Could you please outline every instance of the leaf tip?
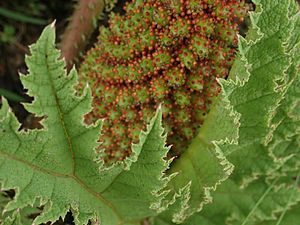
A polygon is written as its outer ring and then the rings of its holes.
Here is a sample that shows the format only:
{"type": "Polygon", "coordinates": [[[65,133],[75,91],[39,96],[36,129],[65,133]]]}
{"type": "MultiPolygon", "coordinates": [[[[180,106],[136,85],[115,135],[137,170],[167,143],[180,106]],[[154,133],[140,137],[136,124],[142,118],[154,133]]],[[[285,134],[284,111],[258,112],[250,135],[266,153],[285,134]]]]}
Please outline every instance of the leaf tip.
{"type": "Polygon", "coordinates": [[[56,20],[56,18],[50,25],[51,28],[55,28],[56,20]]]}

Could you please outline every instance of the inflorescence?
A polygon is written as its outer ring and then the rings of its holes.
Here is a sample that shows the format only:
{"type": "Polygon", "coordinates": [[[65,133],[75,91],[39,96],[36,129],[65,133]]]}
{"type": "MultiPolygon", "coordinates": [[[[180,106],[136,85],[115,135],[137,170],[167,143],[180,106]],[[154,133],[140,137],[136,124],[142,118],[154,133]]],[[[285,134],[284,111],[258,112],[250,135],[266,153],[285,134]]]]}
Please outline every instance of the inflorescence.
{"type": "Polygon", "coordinates": [[[203,122],[213,98],[221,91],[215,78],[226,78],[235,56],[239,24],[246,14],[246,6],[244,0],[135,0],[125,5],[126,16],[122,16],[113,13],[108,27],[101,27],[99,40],[94,48],[89,51],[80,71],[83,81],[88,81],[92,89],[94,99],[92,112],[87,116],[87,120],[106,118],[100,139],[105,150],[106,161],[121,160],[131,153],[131,143],[138,142],[140,132],[150,120],[159,104],[163,104],[164,125],[168,133],[168,144],[173,144],[172,151],[176,156],[185,149],[203,122]]]}

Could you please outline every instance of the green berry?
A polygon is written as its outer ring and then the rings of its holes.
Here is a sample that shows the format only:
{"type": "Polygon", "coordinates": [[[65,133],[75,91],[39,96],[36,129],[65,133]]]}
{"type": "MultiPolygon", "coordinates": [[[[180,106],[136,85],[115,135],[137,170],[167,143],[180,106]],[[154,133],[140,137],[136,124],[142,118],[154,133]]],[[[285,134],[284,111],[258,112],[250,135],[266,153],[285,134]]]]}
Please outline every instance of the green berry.
{"type": "Polygon", "coordinates": [[[179,57],[181,61],[185,66],[187,68],[191,70],[197,63],[196,61],[196,57],[193,52],[194,51],[187,49],[189,48],[183,48],[181,54],[180,52],[179,57]]]}
{"type": "Polygon", "coordinates": [[[190,89],[197,91],[202,91],[205,81],[204,83],[203,75],[199,73],[191,73],[189,76],[188,83],[187,83],[190,89]]]}
{"type": "Polygon", "coordinates": [[[184,85],[185,81],[185,75],[183,71],[177,67],[174,67],[166,71],[165,76],[166,79],[169,86],[177,88],[175,87],[178,87],[184,85]]]}
{"type": "Polygon", "coordinates": [[[182,88],[175,93],[174,94],[174,98],[177,104],[182,107],[188,106],[190,103],[190,95],[188,90],[182,88]]]}

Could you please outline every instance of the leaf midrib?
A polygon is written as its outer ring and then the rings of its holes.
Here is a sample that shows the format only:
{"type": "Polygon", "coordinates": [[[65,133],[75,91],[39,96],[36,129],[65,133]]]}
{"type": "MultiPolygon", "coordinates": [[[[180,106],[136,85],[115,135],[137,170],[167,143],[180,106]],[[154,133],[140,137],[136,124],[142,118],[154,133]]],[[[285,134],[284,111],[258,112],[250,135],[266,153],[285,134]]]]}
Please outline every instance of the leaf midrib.
{"type": "Polygon", "coordinates": [[[67,128],[64,121],[64,115],[62,112],[62,111],[59,99],[58,100],[57,92],[54,85],[51,75],[51,71],[49,67],[48,58],[48,54],[47,49],[46,47],[45,58],[45,64],[47,68],[47,74],[48,80],[51,86],[52,93],[55,99],[56,104],[55,105],[60,119],[61,125],[65,135],[66,141],[67,139],[68,148],[71,154],[72,160],[72,175],[76,176],[75,173],[76,165],[75,156],[73,148],[73,145],[67,128]]]}
{"type": "Polygon", "coordinates": [[[120,221],[120,224],[124,223],[124,222],[121,216],[117,211],[114,205],[106,199],[99,193],[96,192],[85,184],[84,182],[75,175],[71,174],[64,174],[55,172],[33,164],[28,162],[28,161],[21,159],[10,154],[4,152],[0,152],[0,156],[1,155],[11,160],[13,160],[23,164],[31,168],[35,171],[38,171],[42,173],[47,174],[51,176],[62,178],[71,179],[78,183],[81,187],[98,199],[100,201],[112,209],[112,211],[116,214],[120,221]]]}
{"type": "Polygon", "coordinates": [[[7,153],[1,152],[0,151],[0,155],[2,155],[10,159],[26,165],[26,166],[30,167],[34,170],[39,171],[43,173],[48,174],[52,176],[61,178],[70,179],[74,180],[76,182],[84,189],[89,193],[95,197],[100,201],[101,201],[111,208],[115,214],[116,214],[119,219],[119,223],[115,225],[121,225],[125,223],[128,224],[135,224],[139,222],[140,221],[124,221],[121,216],[117,212],[116,208],[112,205],[112,203],[105,199],[101,194],[96,192],[92,189],[88,187],[85,183],[76,176],[67,174],[63,174],[51,171],[38,166],[33,164],[7,153]]]}
{"type": "MultiPolygon", "coordinates": [[[[59,99],[57,95],[57,91],[53,82],[50,69],[48,60],[49,56],[49,53],[45,45],[45,55],[46,75],[50,84],[52,93],[55,99],[56,104],[55,105],[59,118],[61,126],[64,132],[65,137],[67,142],[68,148],[71,154],[72,160],[72,167],[71,174],[64,174],[55,172],[33,164],[7,153],[0,152],[0,155],[6,156],[12,160],[17,161],[28,166],[34,170],[42,172],[50,175],[55,177],[72,179],[80,185],[84,189],[89,193],[93,195],[93,196],[111,209],[119,219],[119,224],[125,223],[124,222],[121,216],[117,211],[114,205],[109,201],[103,197],[100,193],[96,192],[84,183],[76,174],[76,165],[75,154],[73,148],[73,144],[70,137],[69,132],[64,120],[64,114],[61,108],[59,99]]],[[[48,43],[49,40],[47,36],[45,43],[48,43]]]]}

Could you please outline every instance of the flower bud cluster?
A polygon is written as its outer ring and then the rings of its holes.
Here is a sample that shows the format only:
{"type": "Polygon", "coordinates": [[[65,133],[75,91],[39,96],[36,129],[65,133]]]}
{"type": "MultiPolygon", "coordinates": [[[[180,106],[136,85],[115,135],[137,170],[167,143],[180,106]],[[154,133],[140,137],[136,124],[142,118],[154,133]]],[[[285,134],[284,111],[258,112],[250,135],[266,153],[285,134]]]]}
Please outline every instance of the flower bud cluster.
{"type": "Polygon", "coordinates": [[[130,154],[131,143],[138,142],[139,134],[153,115],[158,105],[163,104],[164,125],[168,133],[168,143],[173,145],[172,150],[175,155],[180,154],[188,145],[190,141],[196,134],[203,121],[213,99],[221,91],[215,78],[226,78],[236,53],[238,25],[243,19],[246,14],[247,8],[243,0],[135,0],[125,5],[126,16],[112,15],[108,27],[101,27],[99,41],[88,53],[80,70],[83,81],[88,81],[92,89],[94,100],[93,104],[94,108],[92,113],[88,115],[88,119],[106,118],[100,139],[105,149],[107,161],[120,160],[130,154]]]}

